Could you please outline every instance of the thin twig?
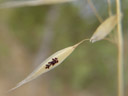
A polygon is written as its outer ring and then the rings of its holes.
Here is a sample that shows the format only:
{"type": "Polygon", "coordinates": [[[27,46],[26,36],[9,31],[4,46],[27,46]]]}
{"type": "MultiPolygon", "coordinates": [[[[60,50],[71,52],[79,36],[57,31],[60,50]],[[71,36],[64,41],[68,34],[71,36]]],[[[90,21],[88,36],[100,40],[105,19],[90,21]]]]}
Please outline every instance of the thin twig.
{"type": "Polygon", "coordinates": [[[84,39],[82,40],[73,46],[75,49],[77,47],[85,41],[89,41],[91,39],[84,39]]]}
{"type": "Polygon", "coordinates": [[[122,22],[121,18],[122,20],[121,13],[121,1],[120,0],[116,0],[117,12],[117,18],[118,24],[117,24],[118,38],[118,96],[124,96],[124,77],[123,74],[124,76],[123,72],[124,74],[123,70],[124,72],[123,61],[123,41],[122,28],[122,24],[121,20],[122,22]]]}
{"type": "Polygon", "coordinates": [[[109,38],[104,38],[104,40],[106,40],[116,45],[118,44],[113,40],[112,40],[109,38]]]}
{"type": "Polygon", "coordinates": [[[88,3],[92,9],[95,15],[101,24],[103,22],[103,18],[100,16],[95,7],[92,1],[93,0],[87,0],[88,2],[88,3]]]}
{"type": "Polygon", "coordinates": [[[107,0],[108,4],[108,13],[110,17],[112,14],[112,9],[111,4],[111,0],[107,0]]]}

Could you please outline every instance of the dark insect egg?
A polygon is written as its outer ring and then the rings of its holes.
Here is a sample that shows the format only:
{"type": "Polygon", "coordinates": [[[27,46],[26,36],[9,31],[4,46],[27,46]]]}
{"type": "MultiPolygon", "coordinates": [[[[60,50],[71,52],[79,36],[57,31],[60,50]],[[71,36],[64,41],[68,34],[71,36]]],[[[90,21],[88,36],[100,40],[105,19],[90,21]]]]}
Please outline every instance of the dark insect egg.
{"type": "Polygon", "coordinates": [[[50,65],[46,65],[46,67],[44,68],[49,69],[50,65]]]}

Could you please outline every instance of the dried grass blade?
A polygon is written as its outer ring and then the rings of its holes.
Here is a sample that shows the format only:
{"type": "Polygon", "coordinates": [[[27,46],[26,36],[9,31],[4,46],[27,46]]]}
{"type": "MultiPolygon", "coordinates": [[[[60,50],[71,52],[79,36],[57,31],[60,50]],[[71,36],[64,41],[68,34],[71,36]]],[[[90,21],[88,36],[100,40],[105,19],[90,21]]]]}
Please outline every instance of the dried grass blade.
{"type": "Polygon", "coordinates": [[[44,5],[51,4],[64,3],[73,1],[75,0],[31,0],[27,1],[13,1],[7,2],[0,4],[0,8],[11,8],[20,7],[29,6],[33,6],[44,5]]]}
{"type": "Polygon", "coordinates": [[[104,21],[96,30],[92,36],[90,40],[90,42],[94,43],[94,42],[104,39],[114,28],[117,24],[117,17],[118,16],[115,15],[111,16],[104,21]]]}

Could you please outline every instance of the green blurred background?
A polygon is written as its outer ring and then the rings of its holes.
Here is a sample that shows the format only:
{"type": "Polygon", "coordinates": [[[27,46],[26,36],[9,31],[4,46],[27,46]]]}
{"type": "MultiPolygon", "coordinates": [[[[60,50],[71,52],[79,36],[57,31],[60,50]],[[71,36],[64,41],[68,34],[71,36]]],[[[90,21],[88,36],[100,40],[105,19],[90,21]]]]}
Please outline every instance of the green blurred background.
{"type": "MultiPolygon", "coordinates": [[[[6,91],[14,86],[23,79],[30,73],[44,60],[52,54],[57,51],[64,48],[74,44],[85,38],[90,38],[93,33],[100,23],[95,16],[92,10],[88,4],[86,0],[78,0],[77,2],[71,3],[38,6],[32,7],[10,8],[4,9],[0,9],[0,96],[4,96],[6,91]]],[[[88,41],[84,43],[75,50],[61,65],[56,68],[25,85],[6,95],[11,96],[117,96],[117,46],[109,41],[102,40],[93,44],[88,42],[88,41]]],[[[128,82],[127,84],[128,77],[127,73],[128,61],[127,56],[128,58],[128,42],[127,44],[128,38],[128,5],[127,7],[128,1],[126,0],[122,0],[123,22],[124,48],[125,54],[124,58],[125,64],[125,96],[128,96],[128,82]]],[[[108,17],[107,4],[107,0],[93,0],[94,3],[99,13],[104,19],[108,17]]],[[[115,0],[112,0],[113,13],[117,12],[116,11],[115,4],[115,0]]],[[[8,0],[1,0],[1,2],[6,1],[10,1],[8,0]]]]}

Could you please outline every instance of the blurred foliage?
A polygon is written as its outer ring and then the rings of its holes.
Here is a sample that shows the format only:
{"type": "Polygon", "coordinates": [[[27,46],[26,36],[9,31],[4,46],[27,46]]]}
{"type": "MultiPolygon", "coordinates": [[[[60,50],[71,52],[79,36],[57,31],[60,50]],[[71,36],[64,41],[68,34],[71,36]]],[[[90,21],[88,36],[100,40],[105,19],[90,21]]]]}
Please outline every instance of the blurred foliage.
{"type": "MultiPolygon", "coordinates": [[[[84,19],[80,12],[84,8],[77,6],[77,2],[74,3],[66,4],[48,5],[32,7],[26,7],[7,9],[0,9],[0,91],[0,95],[11,87],[15,85],[19,81],[20,81],[32,71],[36,59],[38,60],[37,56],[41,50],[44,50],[39,48],[42,46],[44,47],[49,45],[42,43],[42,40],[45,36],[45,31],[46,26],[51,27],[50,25],[46,25],[48,14],[55,7],[59,9],[59,16],[55,22],[51,33],[53,35],[53,39],[49,42],[52,42],[48,51],[46,58],[51,54],[57,51],[66,47],[74,44],[85,38],[90,38],[90,37],[100,23],[99,22],[94,15],[92,11],[88,6],[87,2],[83,3],[86,8],[85,15],[84,19]],[[86,9],[91,13],[86,14],[86,9]]],[[[43,96],[41,95],[48,96],[86,96],[103,96],[116,96],[117,84],[117,46],[108,41],[103,40],[95,43],[94,44],[87,42],[84,43],[74,51],[72,55],[63,62],[60,66],[53,70],[45,74],[37,80],[31,82],[31,83],[24,86],[9,94],[9,96],[36,96],[34,95],[43,96]]],[[[124,44],[125,52],[125,63],[126,69],[128,67],[127,62],[128,51],[127,50],[128,46],[127,42],[128,38],[127,28],[128,14],[127,0],[122,1],[123,18],[123,27],[125,46],[124,44]]],[[[98,12],[102,15],[104,19],[108,16],[107,9],[107,4],[106,0],[98,2],[93,0],[95,5],[98,10],[98,12]]],[[[111,0],[113,1],[113,6],[114,14],[116,11],[114,1],[115,0],[111,0]]],[[[125,80],[128,80],[128,76],[126,74],[125,80]]],[[[125,84],[126,88],[128,88],[128,84],[125,84]]],[[[45,39],[49,40],[50,36],[45,39]]],[[[127,69],[124,74],[128,73],[127,69]]],[[[42,52],[42,56],[44,55],[42,52]]]]}

